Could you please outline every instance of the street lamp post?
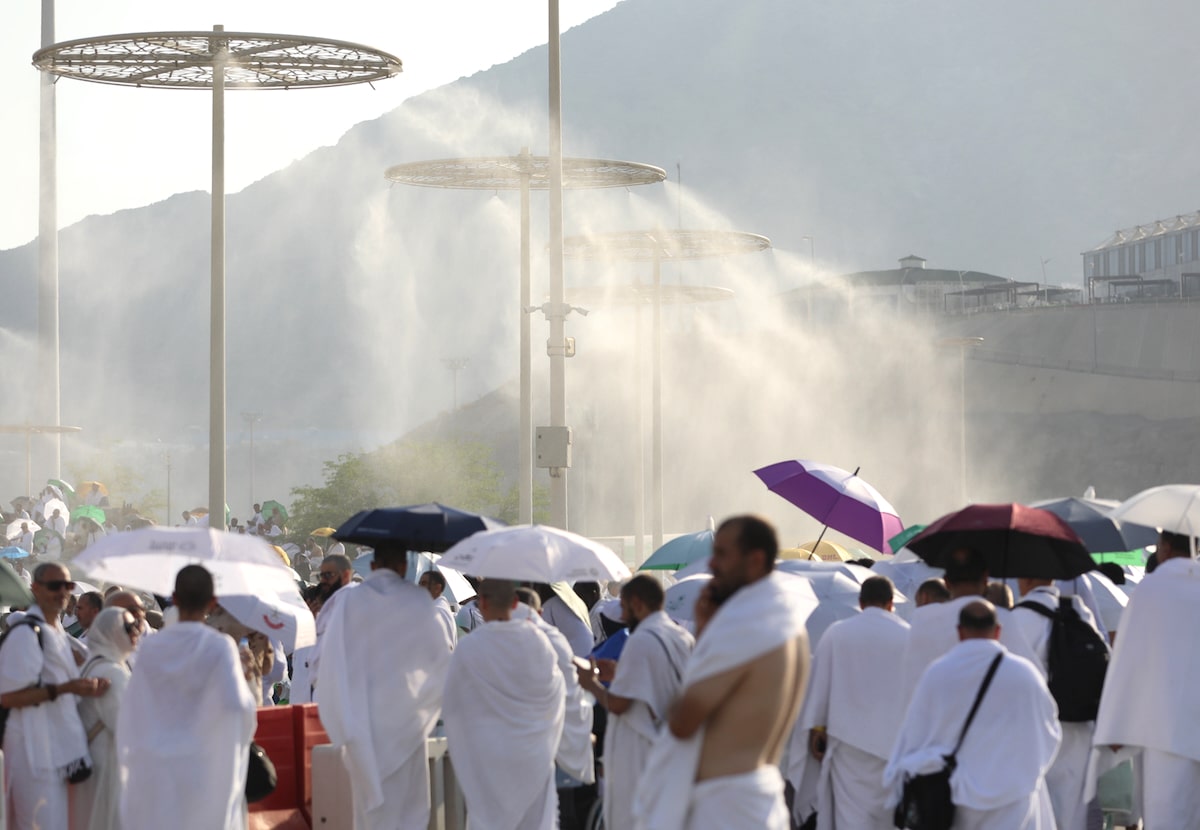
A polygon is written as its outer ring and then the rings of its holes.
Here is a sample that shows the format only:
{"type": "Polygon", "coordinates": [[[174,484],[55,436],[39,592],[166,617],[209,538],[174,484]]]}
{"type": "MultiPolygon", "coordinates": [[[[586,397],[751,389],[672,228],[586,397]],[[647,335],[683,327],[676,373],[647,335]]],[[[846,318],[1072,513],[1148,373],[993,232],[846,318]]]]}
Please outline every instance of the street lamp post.
{"type": "Polygon", "coordinates": [[[243,412],[242,415],[248,426],[250,443],[249,488],[249,504],[255,503],[255,424],[262,420],[262,413],[256,412],[243,412]]]}
{"type": "Polygon", "coordinates": [[[0,434],[24,434],[26,444],[26,495],[32,497],[32,435],[37,434],[53,435],[59,437],[65,433],[81,432],[82,428],[77,426],[65,426],[56,424],[46,425],[14,424],[16,425],[0,425],[0,434]]]}
{"type": "Polygon", "coordinates": [[[730,289],[714,286],[692,286],[670,285],[656,287],[636,283],[623,285],[607,285],[572,288],[569,300],[570,305],[580,304],[591,307],[602,306],[632,306],[634,315],[633,366],[632,374],[635,391],[634,431],[636,438],[636,460],[637,473],[634,485],[634,533],[636,562],[644,561],[647,555],[644,549],[645,537],[645,456],[644,423],[644,370],[642,310],[646,305],[664,304],[679,305],[718,302],[732,299],[734,294],[730,289]]]}
{"type": "Polygon", "coordinates": [[[296,36],[226,31],[219,24],[212,31],[156,32],[104,36],[53,44],[36,52],[32,61],[39,70],[55,75],[103,83],[170,88],[212,89],[212,194],[211,198],[209,484],[210,524],[217,517],[215,527],[224,528],[226,495],[225,273],[224,158],[224,94],[226,89],[280,89],[339,86],[385,79],[401,73],[401,62],[393,56],[358,44],[296,36]]]}
{"type": "Polygon", "coordinates": [[[576,259],[605,259],[630,262],[651,262],[653,267],[653,284],[651,416],[651,502],[652,545],[655,550],[662,545],[663,537],[662,402],[661,262],[665,258],[677,261],[715,258],[761,251],[770,247],[770,240],[763,236],[744,232],[713,230],[669,230],[660,228],[652,231],[629,231],[573,237],[565,242],[566,254],[576,259]]]}
{"type": "MultiPolygon", "coordinates": [[[[40,79],[39,215],[38,238],[38,349],[40,404],[37,416],[45,423],[57,425],[61,423],[60,337],[57,207],[57,165],[56,104],[54,78],[44,74],[40,79]]],[[[48,47],[54,42],[55,22],[55,0],[41,0],[41,47],[48,47]]],[[[52,474],[61,478],[61,433],[52,433],[52,474]]]]}
{"type": "Polygon", "coordinates": [[[960,355],[960,494],[962,503],[967,504],[968,478],[966,377],[966,357],[967,349],[978,347],[985,342],[983,337],[973,336],[944,338],[939,341],[939,345],[958,348],[960,355]]]}
{"type": "MultiPolygon", "coordinates": [[[[516,156],[451,158],[407,163],[390,167],[384,174],[390,181],[415,186],[446,189],[518,190],[520,194],[520,267],[519,311],[520,321],[520,431],[518,441],[518,467],[519,521],[530,524],[533,519],[532,379],[530,313],[532,307],[531,290],[530,190],[547,190],[550,186],[550,157],[530,155],[527,146],[516,156]]],[[[667,177],[663,169],[646,164],[605,159],[567,157],[562,160],[563,187],[567,189],[615,188],[660,183],[667,177]]]]}

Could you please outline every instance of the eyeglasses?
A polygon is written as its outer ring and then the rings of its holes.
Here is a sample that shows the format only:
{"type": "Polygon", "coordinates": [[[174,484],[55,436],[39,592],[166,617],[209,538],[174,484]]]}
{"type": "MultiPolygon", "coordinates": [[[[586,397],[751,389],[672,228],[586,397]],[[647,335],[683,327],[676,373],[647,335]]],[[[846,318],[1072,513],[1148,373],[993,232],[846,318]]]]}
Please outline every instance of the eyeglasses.
{"type": "Polygon", "coordinates": [[[335,579],[337,577],[337,573],[332,571],[319,571],[319,579],[322,581],[335,579]]]}
{"type": "Polygon", "coordinates": [[[51,580],[47,581],[39,581],[37,582],[51,592],[59,592],[65,588],[68,590],[74,590],[76,586],[75,581],[65,580],[51,580]]]}

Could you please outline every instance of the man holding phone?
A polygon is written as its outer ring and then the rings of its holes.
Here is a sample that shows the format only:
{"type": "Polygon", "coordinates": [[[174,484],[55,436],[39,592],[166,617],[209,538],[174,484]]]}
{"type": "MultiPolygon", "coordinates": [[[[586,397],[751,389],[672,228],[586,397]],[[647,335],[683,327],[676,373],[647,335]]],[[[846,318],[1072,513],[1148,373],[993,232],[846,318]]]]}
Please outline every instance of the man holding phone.
{"type": "Polygon", "coordinates": [[[606,828],[633,828],[633,795],[641,778],[647,756],[667,715],[668,707],[679,691],[683,669],[694,644],[691,634],[677,625],[663,611],[664,591],[653,577],[641,573],[622,586],[620,597],[623,619],[631,633],[618,661],[598,660],[598,673],[592,671],[590,665],[579,671],[580,682],[609,712],[603,756],[605,767],[604,814],[606,828]],[[599,682],[612,680],[610,687],[606,690],[599,682]]]}

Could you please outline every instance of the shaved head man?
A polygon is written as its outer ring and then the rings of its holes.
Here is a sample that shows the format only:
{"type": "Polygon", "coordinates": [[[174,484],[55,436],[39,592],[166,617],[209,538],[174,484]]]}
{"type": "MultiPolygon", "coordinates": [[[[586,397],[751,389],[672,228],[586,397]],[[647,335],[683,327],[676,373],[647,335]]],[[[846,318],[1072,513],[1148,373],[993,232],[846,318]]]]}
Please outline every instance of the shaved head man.
{"type": "Polygon", "coordinates": [[[256,727],[256,697],[244,679],[240,655],[234,640],[203,622],[216,603],[212,575],[200,565],[183,567],[176,576],[173,600],[180,620],[141,643],[137,662],[121,702],[116,738],[118,755],[129,776],[120,798],[123,827],[158,827],[166,816],[175,816],[180,827],[246,827],[247,811],[244,793],[250,742],[256,727]],[[184,755],[174,750],[182,745],[191,750],[184,755]]]}

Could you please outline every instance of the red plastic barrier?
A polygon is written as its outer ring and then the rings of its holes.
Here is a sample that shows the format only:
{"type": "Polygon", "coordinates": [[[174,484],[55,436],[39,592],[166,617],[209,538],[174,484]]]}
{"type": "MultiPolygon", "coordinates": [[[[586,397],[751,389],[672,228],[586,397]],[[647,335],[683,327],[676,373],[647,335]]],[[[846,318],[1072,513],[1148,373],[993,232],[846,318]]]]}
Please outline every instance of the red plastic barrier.
{"type": "Polygon", "coordinates": [[[276,790],[267,799],[248,805],[251,813],[280,810],[294,810],[300,808],[297,742],[294,726],[294,714],[291,706],[259,707],[257,729],[254,740],[262,747],[275,766],[278,778],[276,790]]]}
{"type": "Polygon", "coordinates": [[[297,804],[311,824],[312,818],[312,748],[317,745],[328,744],[330,740],[321,723],[316,704],[299,704],[289,707],[292,711],[296,760],[297,784],[297,804]]]}

